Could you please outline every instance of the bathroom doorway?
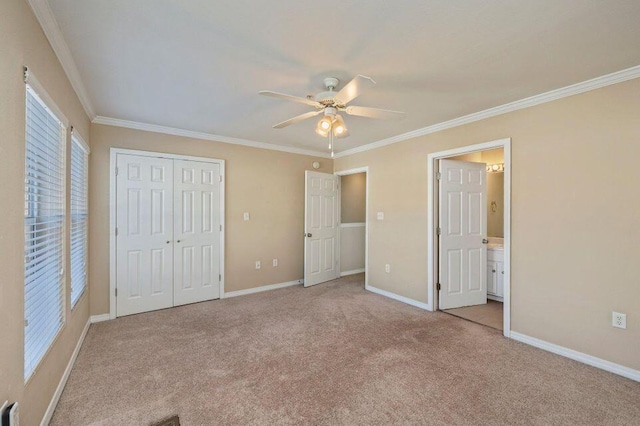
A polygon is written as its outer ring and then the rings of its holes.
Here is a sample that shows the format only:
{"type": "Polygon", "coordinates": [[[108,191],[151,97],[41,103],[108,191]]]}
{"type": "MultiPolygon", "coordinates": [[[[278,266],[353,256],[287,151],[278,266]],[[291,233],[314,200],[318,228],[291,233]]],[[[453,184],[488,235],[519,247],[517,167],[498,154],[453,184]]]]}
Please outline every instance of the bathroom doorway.
{"type": "Polygon", "coordinates": [[[429,198],[429,237],[430,259],[433,273],[430,277],[431,301],[434,309],[503,331],[505,336],[509,336],[510,314],[509,234],[510,204],[510,140],[506,139],[444,152],[431,154],[429,158],[430,193],[429,198]]]}
{"type": "Polygon", "coordinates": [[[338,254],[340,270],[340,277],[350,277],[349,280],[362,280],[365,287],[367,283],[368,243],[368,167],[346,170],[334,173],[339,176],[339,213],[340,217],[338,237],[338,254]]]}

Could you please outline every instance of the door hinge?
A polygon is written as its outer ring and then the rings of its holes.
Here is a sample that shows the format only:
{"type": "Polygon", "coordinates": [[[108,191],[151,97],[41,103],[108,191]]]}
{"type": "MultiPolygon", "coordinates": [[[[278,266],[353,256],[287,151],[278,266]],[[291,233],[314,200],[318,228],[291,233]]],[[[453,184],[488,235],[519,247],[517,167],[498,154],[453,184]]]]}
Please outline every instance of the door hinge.
{"type": "Polygon", "coordinates": [[[221,282],[221,274],[219,274],[219,282],[221,282]]]}
{"type": "Polygon", "coordinates": [[[440,291],[441,289],[441,285],[438,281],[437,286],[437,291],[440,291]]]}
{"type": "Polygon", "coordinates": [[[222,231],[222,225],[220,225],[219,228],[220,231],[222,231]]]}
{"type": "Polygon", "coordinates": [[[436,233],[439,237],[441,234],[441,229],[442,228],[438,227],[436,229],[436,233]]]}
{"type": "Polygon", "coordinates": [[[441,172],[437,172],[436,174],[436,178],[437,180],[441,180],[442,175],[441,172]]]}
{"type": "Polygon", "coordinates": [[[115,293],[116,298],[118,294],[118,290],[116,287],[115,292],[115,293]]]}
{"type": "Polygon", "coordinates": [[[118,176],[119,170],[117,166],[115,169],[115,175],[118,176]]]}
{"type": "Polygon", "coordinates": [[[222,182],[223,178],[222,180],[222,175],[219,175],[219,181],[222,182]]]}
{"type": "Polygon", "coordinates": [[[115,236],[118,236],[118,229],[116,226],[115,231],[115,236]]]}

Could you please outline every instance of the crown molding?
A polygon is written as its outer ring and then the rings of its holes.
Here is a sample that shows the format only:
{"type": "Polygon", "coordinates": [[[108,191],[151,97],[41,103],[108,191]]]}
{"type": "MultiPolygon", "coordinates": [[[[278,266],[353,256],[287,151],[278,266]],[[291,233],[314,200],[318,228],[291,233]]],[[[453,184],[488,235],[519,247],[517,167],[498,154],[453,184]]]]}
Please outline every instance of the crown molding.
{"type": "Polygon", "coordinates": [[[185,137],[250,147],[285,152],[295,154],[326,158],[331,158],[330,154],[323,152],[273,144],[212,134],[145,123],[125,120],[101,116],[96,116],[91,123],[111,126],[120,127],[185,137]]]}
{"type": "Polygon", "coordinates": [[[50,7],[48,0],[27,0],[32,9],[58,59],[86,113],[92,121],[96,116],[95,111],[82,81],[78,70],[69,48],[65,41],[60,28],[50,7]]]}
{"type": "Polygon", "coordinates": [[[343,157],[371,150],[448,129],[519,110],[597,89],[640,77],[640,65],[592,79],[509,103],[498,106],[412,131],[336,153],[335,158],[343,157]]]}

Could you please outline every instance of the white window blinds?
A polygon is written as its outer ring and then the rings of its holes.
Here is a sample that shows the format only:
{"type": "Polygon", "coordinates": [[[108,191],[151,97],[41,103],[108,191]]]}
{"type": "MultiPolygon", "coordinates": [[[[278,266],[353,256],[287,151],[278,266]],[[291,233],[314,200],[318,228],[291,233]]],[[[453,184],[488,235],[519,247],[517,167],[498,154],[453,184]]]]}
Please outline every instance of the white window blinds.
{"type": "Polygon", "coordinates": [[[64,167],[66,128],[60,120],[36,93],[31,85],[27,84],[26,105],[26,159],[25,182],[25,296],[24,373],[25,379],[29,378],[50,347],[64,323],[64,238],[65,208],[65,186],[64,167]]]}
{"type": "Polygon", "coordinates": [[[71,304],[73,308],[86,288],[87,278],[87,264],[88,200],[88,150],[85,144],[73,130],[72,133],[71,156],[71,188],[70,199],[71,203],[70,212],[71,216],[70,237],[71,293],[71,304]]]}

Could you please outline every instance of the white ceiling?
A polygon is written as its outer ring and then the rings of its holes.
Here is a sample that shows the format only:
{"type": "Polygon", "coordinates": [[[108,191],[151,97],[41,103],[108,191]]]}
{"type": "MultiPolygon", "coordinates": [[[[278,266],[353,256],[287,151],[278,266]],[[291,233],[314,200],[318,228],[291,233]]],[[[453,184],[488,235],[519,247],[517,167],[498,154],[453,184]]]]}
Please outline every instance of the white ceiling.
{"type": "Polygon", "coordinates": [[[307,106],[259,96],[258,90],[271,90],[302,96],[322,91],[322,78],[335,75],[344,83],[359,73],[370,76],[379,83],[351,104],[406,111],[407,117],[403,121],[389,122],[346,116],[351,136],[339,142],[338,152],[640,64],[640,0],[559,0],[358,0],[339,2],[288,0],[236,0],[228,2],[204,0],[50,0],[51,7],[74,59],[97,115],[300,148],[325,151],[327,141],[314,133],[315,119],[280,130],[272,129],[272,125],[312,109],[307,106]]]}

